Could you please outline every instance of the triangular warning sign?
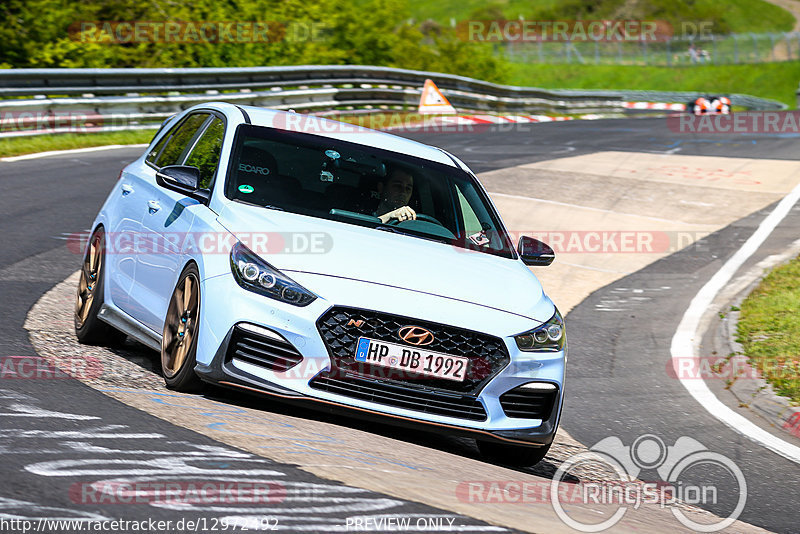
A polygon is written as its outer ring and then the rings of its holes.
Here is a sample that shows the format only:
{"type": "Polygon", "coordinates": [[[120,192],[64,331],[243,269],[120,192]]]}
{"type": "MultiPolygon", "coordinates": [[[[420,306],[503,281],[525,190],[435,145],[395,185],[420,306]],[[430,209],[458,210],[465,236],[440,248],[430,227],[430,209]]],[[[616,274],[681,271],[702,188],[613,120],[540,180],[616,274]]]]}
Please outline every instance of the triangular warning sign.
{"type": "Polygon", "coordinates": [[[441,92],[431,79],[426,79],[422,92],[418,110],[419,114],[455,114],[456,110],[449,102],[445,96],[441,92]]]}

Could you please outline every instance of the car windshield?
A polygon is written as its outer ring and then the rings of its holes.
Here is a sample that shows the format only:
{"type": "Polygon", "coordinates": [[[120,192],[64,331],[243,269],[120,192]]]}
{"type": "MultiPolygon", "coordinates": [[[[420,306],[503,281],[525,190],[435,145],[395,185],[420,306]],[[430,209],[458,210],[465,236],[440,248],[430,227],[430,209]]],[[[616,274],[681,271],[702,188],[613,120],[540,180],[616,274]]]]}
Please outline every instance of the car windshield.
{"type": "Polygon", "coordinates": [[[239,125],[224,195],[228,198],[273,209],[348,223],[445,243],[455,246],[510,258],[516,258],[509,236],[503,229],[485,194],[470,174],[451,166],[394,152],[319,136],[249,125],[239,125]]]}

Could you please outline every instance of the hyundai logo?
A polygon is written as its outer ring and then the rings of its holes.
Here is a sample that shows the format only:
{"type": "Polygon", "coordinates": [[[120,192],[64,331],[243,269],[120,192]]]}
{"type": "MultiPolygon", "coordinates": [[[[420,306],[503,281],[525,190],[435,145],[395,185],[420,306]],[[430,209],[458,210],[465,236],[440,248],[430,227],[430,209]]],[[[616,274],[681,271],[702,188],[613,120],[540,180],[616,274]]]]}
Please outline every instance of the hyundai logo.
{"type": "Polygon", "coordinates": [[[398,332],[398,336],[407,343],[417,346],[423,346],[431,344],[434,340],[433,334],[429,331],[423,328],[416,326],[403,326],[398,332]]]}

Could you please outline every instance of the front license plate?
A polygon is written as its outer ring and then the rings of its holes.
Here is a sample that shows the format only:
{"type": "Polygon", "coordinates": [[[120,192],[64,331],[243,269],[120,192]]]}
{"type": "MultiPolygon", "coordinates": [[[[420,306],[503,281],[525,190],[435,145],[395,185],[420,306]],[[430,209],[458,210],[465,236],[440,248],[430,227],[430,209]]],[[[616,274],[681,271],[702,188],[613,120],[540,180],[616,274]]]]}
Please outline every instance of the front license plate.
{"type": "Polygon", "coordinates": [[[397,370],[407,371],[410,377],[426,376],[462,382],[465,378],[469,359],[465,357],[448,355],[419,348],[362,337],[358,339],[354,360],[397,370]]]}

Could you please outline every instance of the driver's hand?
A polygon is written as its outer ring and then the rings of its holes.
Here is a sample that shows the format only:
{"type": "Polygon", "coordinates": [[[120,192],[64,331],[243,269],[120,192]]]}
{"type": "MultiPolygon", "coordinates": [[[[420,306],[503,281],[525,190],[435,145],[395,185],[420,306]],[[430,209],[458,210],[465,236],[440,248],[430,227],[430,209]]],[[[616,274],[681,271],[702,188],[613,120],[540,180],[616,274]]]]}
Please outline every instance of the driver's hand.
{"type": "Polygon", "coordinates": [[[416,215],[415,211],[411,208],[407,206],[403,206],[385,214],[380,216],[379,217],[382,223],[386,223],[392,219],[396,219],[400,222],[408,220],[416,220],[416,215]]]}

